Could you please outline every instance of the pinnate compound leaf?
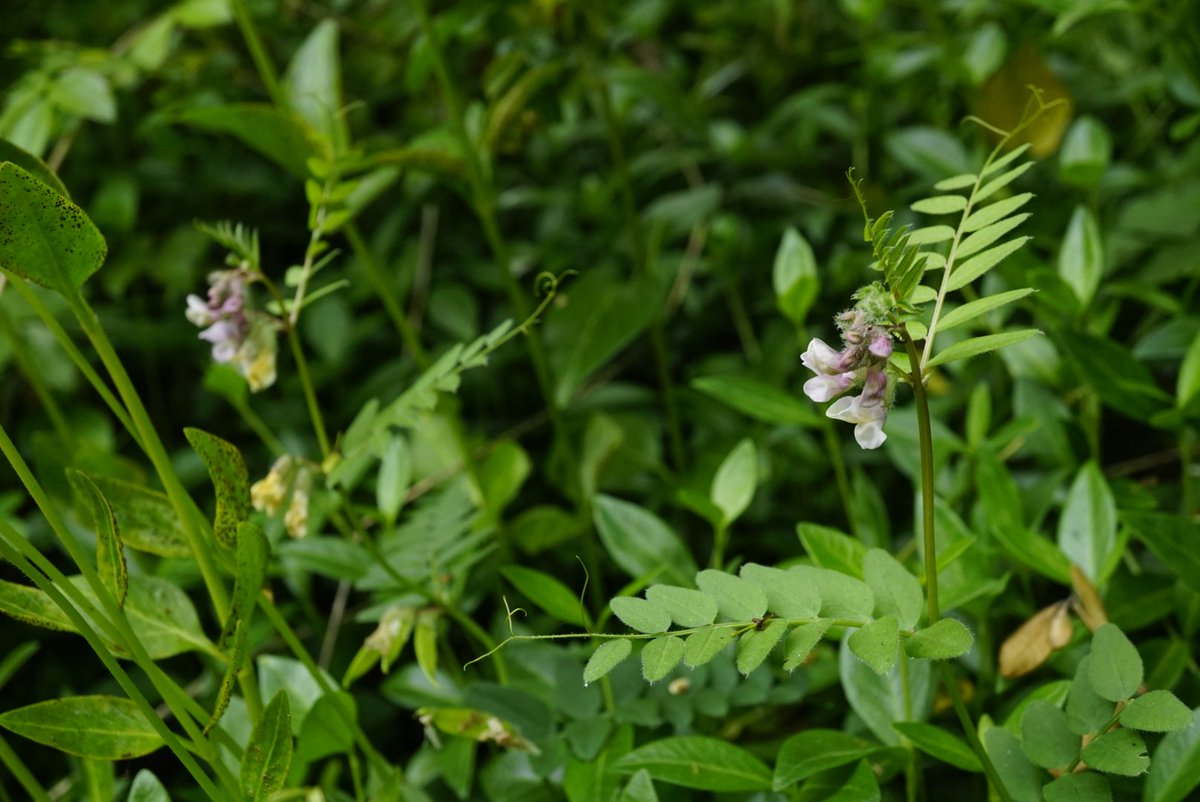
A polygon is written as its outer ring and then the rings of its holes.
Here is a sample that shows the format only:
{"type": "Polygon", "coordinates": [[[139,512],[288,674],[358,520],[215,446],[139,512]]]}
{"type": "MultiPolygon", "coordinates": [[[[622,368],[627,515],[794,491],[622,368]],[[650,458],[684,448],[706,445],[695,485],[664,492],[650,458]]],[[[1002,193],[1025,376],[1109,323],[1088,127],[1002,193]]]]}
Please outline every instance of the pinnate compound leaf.
{"type": "Polygon", "coordinates": [[[1134,699],[1122,710],[1119,720],[1123,726],[1140,731],[1155,732],[1168,732],[1187,729],[1193,723],[1193,715],[1191,710],[1171,692],[1166,690],[1152,690],[1134,699]]]}
{"type": "Polygon", "coordinates": [[[690,584],[696,570],[695,562],[677,534],[659,518],[638,505],[605,495],[598,495],[594,504],[594,521],[601,540],[616,564],[634,578],[655,575],[671,584],[681,586],[690,584]]]}
{"type": "Polygon", "coordinates": [[[892,726],[922,751],[943,762],[969,772],[982,773],[982,766],[972,749],[959,737],[937,726],[923,722],[897,722],[892,726]]]}
{"type": "Polygon", "coordinates": [[[280,690],[269,702],[251,736],[242,760],[240,782],[246,802],[265,802],[285,784],[292,757],[293,749],[291,718],[287,691],[280,690]]]}
{"type": "Polygon", "coordinates": [[[717,602],[720,616],[729,621],[741,621],[748,622],[754,619],[763,617],[767,611],[768,603],[767,596],[759,586],[743,578],[713,569],[708,569],[696,575],[696,583],[700,590],[714,598],[717,602]]]}
{"type": "Polygon", "coordinates": [[[672,620],[679,626],[687,628],[705,626],[714,622],[718,611],[717,603],[712,597],[700,591],[665,585],[654,585],[646,590],[645,595],[647,600],[667,610],[672,620]]]}
{"type": "Polygon", "coordinates": [[[1116,625],[1109,623],[1101,626],[1093,635],[1088,678],[1093,689],[1100,697],[1112,702],[1124,701],[1135,694],[1143,679],[1143,662],[1136,648],[1116,625]]]}
{"type": "Polygon", "coordinates": [[[789,737],[779,748],[773,780],[773,788],[777,793],[820,772],[859,760],[876,751],[879,747],[866,740],[837,730],[823,729],[810,729],[789,737]]]}
{"type": "Polygon", "coordinates": [[[742,635],[738,642],[736,664],[739,672],[747,676],[763,662],[783,637],[789,627],[786,621],[776,619],[771,621],[761,630],[753,629],[742,635]]]}
{"type": "Polygon", "coordinates": [[[1093,772],[1084,772],[1065,775],[1043,786],[1044,802],[1111,802],[1112,796],[1108,781],[1102,776],[1093,772]]]}
{"type": "Polygon", "coordinates": [[[739,571],[740,576],[761,588],[768,598],[768,610],[781,618],[798,619],[812,618],[819,612],[821,600],[815,587],[793,572],[752,563],[745,563],[739,571]]]}
{"type": "Polygon", "coordinates": [[[1023,236],[986,250],[961,263],[956,265],[947,283],[947,291],[954,291],[960,289],[989,271],[1001,261],[1021,248],[1031,237],[1023,236]]]}
{"type": "Polygon", "coordinates": [[[973,357],[1020,342],[1041,333],[1038,329],[1024,329],[996,334],[977,337],[955,343],[943,349],[927,362],[927,367],[931,367],[973,357]]]}
{"type": "Polygon", "coordinates": [[[973,637],[969,630],[958,619],[942,618],[931,626],[918,631],[905,642],[906,653],[911,657],[929,659],[953,659],[969,652],[973,643],[973,637]]]}
{"type": "Polygon", "coordinates": [[[1025,143],[1009,151],[1002,156],[988,163],[981,172],[981,177],[986,177],[995,173],[1022,156],[1030,147],[1030,143],[1025,143]]]}
{"type": "Polygon", "coordinates": [[[912,246],[931,245],[952,240],[955,235],[954,229],[946,225],[936,225],[917,229],[911,232],[908,242],[912,246]]]}
{"type": "Polygon", "coordinates": [[[964,222],[962,229],[964,233],[970,233],[981,229],[1006,217],[1023,206],[1034,197],[1033,193],[1024,193],[975,209],[964,222]]]}
{"type": "Polygon", "coordinates": [[[610,606],[614,614],[625,624],[636,631],[649,634],[655,634],[666,631],[671,626],[671,616],[667,609],[660,605],[645,599],[630,597],[616,597],[610,601],[610,606]]]}
{"type": "Polygon", "coordinates": [[[1025,297],[1035,291],[1031,287],[999,293],[969,302],[950,311],[943,315],[939,324],[939,330],[943,332],[963,324],[995,309],[1025,297]]]}
{"type": "Polygon", "coordinates": [[[236,545],[237,526],[249,517],[251,508],[248,471],[244,459],[236,446],[221,438],[196,428],[185,428],[184,434],[207,468],[216,494],[216,509],[214,523],[214,534],[220,544],[229,547],[236,545]]]}
{"type": "Polygon", "coordinates": [[[6,271],[70,298],[77,296],[83,283],[103,264],[108,249],[103,236],[81,208],[17,165],[7,161],[0,164],[0,270],[6,271]]]}
{"type": "Polygon", "coordinates": [[[982,251],[1007,234],[1026,220],[1031,214],[1025,213],[1007,218],[987,226],[971,234],[961,241],[956,255],[957,259],[963,259],[982,251]]]}
{"type": "Polygon", "coordinates": [[[1099,736],[1085,747],[1082,752],[1083,761],[1092,769],[1106,773],[1124,776],[1136,776],[1145,772],[1151,766],[1145,743],[1141,736],[1129,729],[1118,729],[1099,736]]]}
{"type": "Polygon", "coordinates": [[[831,626],[830,620],[824,619],[812,623],[799,626],[789,633],[785,645],[785,656],[784,669],[790,672],[801,666],[808,658],[812,651],[831,626]]]}
{"type": "Polygon", "coordinates": [[[1156,749],[1145,787],[1144,802],[1183,802],[1200,784],[1200,707],[1192,711],[1192,722],[1187,729],[1166,734],[1156,749]]]}
{"type": "Polygon", "coordinates": [[[1081,737],[1070,729],[1066,714],[1057,706],[1043,699],[1033,700],[1026,708],[1021,719],[1022,746],[1027,756],[1036,765],[1049,769],[1064,768],[1074,761],[1081,747],[1081,737]]]}
{"type": "Polygon", "coordinates": [[[898,656],[899,640],[898,622],[894,616],[888,615],[873,621],[851,633],[848,639],[848,645],[852,652],[881,676],[889,673],[894,666],[898,656]]]}
{"type": "Polygon", "coordinates": [[[868,618],[872,615],[875,603],[873,593],[863,581],[830,569],[800,565],[787,569],[789,574],[795,574],[799,580],[815,588],[821,601],[820,615],[829,618],[868,618]]]}
{"type": "Polygon", "coordinates": [[[769,791],[772,786],[771,769],[747,751],[725,741],[703,736],[677,736],[660,739],[632,751],[618,759],[612,768],[619,773],[630,774],[645,769],[653,779],[694,789],[718,792],[736,792],[769,791]]]}
{"type": "Polygon", "coordinates": [[[698,631],[688,636],[685,641],[684,662],[690,667],[696,667],[706,664],[733,642],[736,636],[735,629],[728,627],[715,627],[698,631]]]}
{"type": "Polygon", "coordinates": [[[934,215],[943,214],[949,214],[959,212],[966,208],[967,200],[963,195],[940,195],[919,200],[913,203],[910,208],[915,212],[934,215]]]}
{"type": "Polygon", "coordinates": [[[924,596],[919,582],[907,569],[886,551],[881,549],[870,549],[863,559],[862,567],[865,581],[874,594],[877,611],[882,615],[894,615],[902,629],[910,629],[918,623],[922,611],[924,596]]]}
{"type": "Polygon", "coordinates": [[[949,191],[971,187],[975,184],[978,178],[975,174],[960,174],[937,182],[934,186],[934,189],[940,191],[949,191]]]}
{"type": "Polygon", "coordinates": [[[589,684],[604,676],[628,657],[632,650],[632,644],[627,638],[619,638],[603,642],[592,655],[585,667],[583,674],[583,681],[585,685],[589,684]]]}
{"type": "Polygon", "coordinates": [[[125,760],[150,754],[164,744],[159,732],[145,719],[135,703],[127,699],[109,696],[95,695],[50,700],[0,713],[0,726],[26,738],[69,754],[94,760],[125,760]]]}
{"type": "Polygon", "coordinates": [[[1034,162],[1030,161],[1022,164],[985,183],[974,195],[974,200],[977,202],[984,200],[1019,177],[1025,172],[1033,166],[1034,162]]]}
{"type": "Polygon", "coordinates": [[[641,658],[643,678],[649,682],[656,682],[666,677],[679,663],[683,656],[684,650],[684,641],[678,637],[671,635],[665,635],[653,639],[646,643],[643,649],[641,658]]]}

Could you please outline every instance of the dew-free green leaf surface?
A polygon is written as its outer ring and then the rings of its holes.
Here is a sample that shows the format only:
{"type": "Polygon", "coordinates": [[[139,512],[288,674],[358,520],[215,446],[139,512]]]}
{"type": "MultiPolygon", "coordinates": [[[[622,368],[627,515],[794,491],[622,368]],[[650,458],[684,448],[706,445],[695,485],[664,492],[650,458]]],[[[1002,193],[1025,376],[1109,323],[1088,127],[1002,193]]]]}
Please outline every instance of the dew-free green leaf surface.
{"type": "Polygon", "coordinates": [[[936,759],[966,771],[977,773],[982,773],[982,765],[970,746],[957,736],[946,730],[932,724],[921,722],[895,722],[892,727],[912,742],[917,748],[936,759]]]}
{"type": "Polygon", "coordinates": [[[628,639],[620,638],[606,641],[600,645],[592,655],[585,667],[583,674],[583,681],[585,685],[595,681],[606,674],[628,657],[632,650],[632,643],[628,639]]]}
{"type": "Polygon", "coordinates": [[[695,562],[677,534],[657,516],[640,506],[611,496],[601,495],[596,498],[594,506],[594,521],[601,540],[614,562],[633,578],[651,576],[673,585],[684,586],[691,584],[696,571],[695,562]]]}
{"type": "Polygon", "coordinates": [[[127,699],[109,696],[95,695],[54,699],[0,713],[0,726],[26,738],[76,756],[98,760],[124,760],[150,754],[163,745],[162,737],[146,720],[135,704],[127,699]]]}
{"type": "Polygon", "coordinates": [[[772,786],[771,770],[750,753],[728,742],[704,736],[676,736],[661,739],[636,749],[616,761],[613,768],[619,773],[632,774],[643,768],[656,780],[700,790],[730,792],[769,791],[772,786]]]}
{"type": "Polygon", "coordinates": [[[269,702],[251,736],[243,757],[240,775],[241,786],[247,802],[265,802],[285,784],[293,753],[292,726],[287,692],[280,690],[269,702]]]}
{"type": "Polygon", "coordinates": [[[218,542],[229,547],[236,545],[237,526],[248,518],[251,510],[248,470],[245,461],[237,447],[228,441],[196,428],[188,428],[183,431],[188,440],[207,468],[214,487],[216,498],[216,509],[213,530],[218,542]]]}
{"type": "Polygon", "coordinates": [[[1136,648],[1116,625],[1109,623],[1098,628],[1093,636],[1088,678],[1093,689],[1101,697],[1112,702],[1123,701],[1133,696],[1143,679],[1143,662],[1136,648]]]}
{"type": "Polygon", "coordinates": [[[779,748],[775,769],[773,783],[774,790],[781,791],[820,772],[853,762],[869,755],[880,747],[864,739],[837,730],[823,729],[810,729],[789,737],[779,748]]]}

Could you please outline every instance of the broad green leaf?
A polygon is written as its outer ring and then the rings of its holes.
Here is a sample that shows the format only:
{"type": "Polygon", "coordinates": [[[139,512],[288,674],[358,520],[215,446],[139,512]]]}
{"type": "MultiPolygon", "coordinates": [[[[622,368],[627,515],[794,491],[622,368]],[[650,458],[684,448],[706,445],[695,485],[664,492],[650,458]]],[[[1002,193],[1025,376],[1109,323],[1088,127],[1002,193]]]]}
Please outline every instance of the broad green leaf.
{"type": "Polygon", "coordinates": [[[962,227],[963,233],[970,233],[981,229],[1004,218],[1023,206],[1034,197],[1033,193],[1024,193],[975,209],[965,220],[962,227]]]}
{"type": "Polygon", "coordinates": [[[1018,738],[1003,728],[994,726],[982,733],[982,741],[987,752],[1003,780],[1014,802],[1041,802],[1041,787],[1044,782],[1044,773],[1031,763],[1025,755],[1018,738]]]}
{"type": "Polygon", "coordinates": [[[815,588],[821,600],[820,616],[831,618],[853,618],[863,619],[871,616],[874,609],[874,597],[869,587],[862,581],[833,570],[809,566],[799,565],[788,569],[788,574],[795,574],[799,580],[815,588]]]}
{"type": "Polygon", "coordinates": [[[1178,515],[1154,511],[1122,511],[1121,518],[1160,561],[1193,591],[1200,592],[1200,549],[1196,549],[1196,543],[1200,542],[1200,526],[1178,515]]]}
{"type": "Polygon", "coordinates": [[[659,518],[638,505],[605,495],[598,495],[594,505],[594,521],[601,540],[614,562],[633,578],[653,576],[675,585],[690,585],[695,574],[696,567],[691,555],[677,535],[659,518]]]}
{"type": "Polygon", "coordinates": [[[718,611],[717,603],[712,597],[700,591],[665,585],[653,585],[644,592],[647,600],[667,610],[674,622],[679,626],[687,628],[705,626],[714,622],[718,611]]]}
{"type": "Polygon", "coordinates": [[[246,802],[267,802],[273,794],[284,786],[291,763],[293,748],[291,717],[287,693],[281,690],[274,695],[263,712],[262,716],[250,737],[241,765],[240,782],[246,802]]]}
{"type": "Polygon", "coordinates": [[[982,773],[982,766],[973,750],[959,737],[938,726],[922,722],[896,722],[893,727],[922,751],[943,762],[969,772],[982,773]]]}
{"type": "Polygon", "coordinates": [[[1017,166],[983,184],[979,190],[974,194],[973,199],[977,203],[987,198],[1022,175],[1033,166],[1034,162],[1030,161],[1017,166]]]}
{"type": "Polygon", "coordinates": [[[630,752],[616,761],[612,770],[625,774],[632,774],[644,768],[655,780],[701,790],[723,792],[769,791],[772,786],[770,769],[750,753],[728,742],[704,736],[676,736],[656,740],[630,752]]]}
{"type": "Polygon", "coordinates": [[[801,666],[808,658],[812,651],[831,626],[831,622],[827,618],[797,627],[789,633],[784,647],[785,655],[784,669],[790,672],[801,666]]]}
{"type": "Polygon", "coordinates": [[[614,614],[626,625],[638,632],[654,634],[666,631],[671,626],[671,617],[667,609],[649,600],[631,597],[615,597],[610,602],[610,606],[614,614]]]}
{"type": "Polygon", "coordinates": [[[616,802],[660,802],[655,790],[651,776],[646,770],[638,770],[630,779],[621,792],[616,802]]]}
{"type": "Polygon", "coordinates": [[[1078,565],[1093,583],[1100,584],[1106,580],[1108,572],[1116,566],[1112,564],[1117,543],[1117,518],[1114,498],[1100,468],[1095,461],[1089,461],[1078,472],[1068,493],[1059,521],[1057,539],[1059,547],[1069,560],[1078,565]]]}
{"type": "Polygon", "coordinates": [[[895,616],[901,628],[910,629],[920,621],[924,599],[920,584],[915,576],[886,551],[879,549],[872,549],[866,553],[862,564],[864,579],[874,594],[876,610],[879,614],[895,616]]]}
{"type": "Polygon", "coordinates": [[[1010,556],[1045,576],[1063,584],[1069,584],[1071,562],[1055,544],[1043,535],[1020,525],[993,526],[992,533],[995,539],[1010,556]]]}
{"type": "Polygon", "coordinates": [[[787,631],[788,625],[786,621],[776,619],[771,621],[762,629],[754,629],[742,635],[738,642],[737,650],[736,665],[740,673],[747,676],[765,660],[787,631]]]}
{"type": "Polygon", "coordinates": [[[69,617],[40,589],[6,581],[0,579],[0,613],[27,624],[57,631],[76,632],[75,626],[69,617]]]}
{"type": "Polygon", "coordinates": [[[1023,236],[981,252],[964,262],[956,264],[947,283],[947,291],[954,291],[962,288],[989,271],[1005,258],[1021,248],[1031,237],[1023,236]]]}
{"type": "Polygon", "coordinates": [[[842,689],[852,709],[883,744],[898,745],[901,740],[892,725],[898,721],[927,719],[933,698],[932,665],[929,661],[910,661],[908,665],[908,690],[905,689],[901,671],[895,670],[883,677],[853,654],[847,643],[843,641],[838,656],[839,671],[842,689]]]}
{"type": "Polygon", "coordinates": [[[782,791],[820,772],[856,761],[876,751],[879,747],[864,739],[837,730],[825,729],[809,729],[787,738],[779,748],[773,780],[774,791],[782,791]]]}
{"type": "Polygon", "coordinates": [[[413,638],[414,654],[418,664],[426,678],[432,685],[436,686],[440,684],[437,675],[439,658],[437,645],[438,635],[438,628],[437,623],[439,614],[436,610],[428,609],[418,611],[414,629],[413,638]]]}
{"type": "Polygon", "coordinates": [[[757,453],[753,441],[747,438],[740,441],[728,455],[717,470],[711,486],[710,497],[713,503],[721,510],[724,524],[728,525],[740,517],[752,500],[757,484],[757,453]]]}
{"type": "Polygon", "coordinates": [[[41,159],[9,141],[0,138],[0,163],[9,162],[24,170],[58,194],[65,198],[70,198],[69,192],[58,177],[41,159]]]}
{"type": "Polygon", "coordinates": [[[548,614],[561,621],[579,626],[584,626],[583,609],[579,596],[557,578],[538,570],[518,565],[509,565],[499,569],[505,578],[527,598],[548,614]]]}
{"type": "Polygon", "coordinates": [[[909,207],[915,212],[934,215],[959,212],[966,208],[967,200],[964,196],[951,194],[931,197],[916,201],[909,207]]]}
{"type": "Polygon", "coordinates": [[[967,173],[958,175],[939,181],[934,185],[934,189],[940,191],[948,191],[967,188],[973,186],[977,180],[976,174],[967,173]]]}
{"type": "Polygon", "coordinates": [[[1103,247],[1098,226],[1090,211],[1082,204],[1075,208],[1062,241],[1057,262],[1059,275],[1074,292],[1082,309],[1089,305],[1099,286],[1104,267],[1103,247]]]}
{"type": "Polygon", "coordinates": [[[809,523],[799,523],[796,528],[800,539],[809,555],[818,566],[837,571],[857,579],[863,579],[863,560],[867,553],[867,546],[860,541],[832,528],[809,523]]]}
{"type": "Polygon", "coordinates": [[[340,87],[341,76],[338,47],[338,25],[333,19],[327,18],[318,23],[294,54],[283,78],[283,83],[291,109],[315,131],[320,134],[331,144],[339,145],[346,139],[340,87]]]}
{"type": "Polygon", "coordinates": [[[1088,678],[1093,689],[1101,697],[1112,702],[1124,701],[1135,694],[1143,679],[1143,662],[1136,648],[1116,625],[1109,623],[1098,628],[1093,636],[1088,678]]]}
{"type": "Polygon", "coordinates": [[[800,233],[793,228],[787,228],[775,256],[773,268],[773,284],[777,303],[784,316],[798,325],[803,323],[819,291],[820,282],[815,259],[810,245],[800,233]]]}
{"type": "Polygon", "coordinates": [[[248,470],[242,456],[234,444],[196,428],[185,428],[184,434],[207,468],[214,487],[216,498],[216,508],[213,529],[218,542],[227,547],[235,546],[238,525],[249,517],[251,509],[248,470]]]}
{"type": "Polygon", "coordinates": [[[820,418],[812,409],[810,404],[802,402],[794,396],[774,386],[751,378],[729,375],[711,375],[692,379],[691,387],[737,411],[763,422],[780,425],[816,426],[820,424],[820,418]]]}
{"type": "Polygon", "coordinates": [[[252,149],[270,159],[296,177],[305,178],[308,174],[306,162],[313,152],[312,146],[307,139],[304,127],[295,117],[267,104],[242,103],[212,106],[188,106],[175,117],[179,122],[213,132],[230,134],[252,149]]]}
{"type": "Polygon", "coordinates": [[[1150,765],[1150,760],[1144,740],[1136,732],[1126,729],[1118,729],[1099,736],[1085,747],[1082,752],[1082,758],[1089,767],[1097,771],[1124,776],[1135,776],[1145,773],[1150,765]]]}
{"type": "Polygon", "coordinates": [[[759,586],[743,578],[712,569],[708,569],[696,575],[696,583],[700,590],[714,598],[717,603],[720,616],[729,621],[747,622],[765,616],[768,605],[767,596],[759,586]]]}
{"type": "Polygon", "coordinates": [[[1081,749],[1081,737],[1070,730],[1066,714],[1057,706],[1045,700],[1035,700],[1026,707],[1021,720],[1022,746],[1027,756],[1036,765],[1049,769],[1064,768],[1073,762],[1081,749]]]}
{"type": "Polygon", "coordinates": [[[1188,729],[1173,732],[1166,735],[1156,748],[1145,787],[1144,802],[1183,802],[1200,784],[1200,708],[1192,710],[1192,720],[1188,729]]]}
{"type": "Polygon", "coordinates": [[[395,523],[396,518],[404,504],[407,491],[412,480],[413,461],[407,438],[402,434],[396,433],[392,437],[382,457],[376,484],[376,502],[385,519],[391,524],[395,523]]]}
{"type": "Polygon", "coordinates": [[[185,557],[192,555],[178,517],[167,496],[163,493],[106,476],[92,474],[91,479],[109,502],[117,519],[123,544],[130,548],[164,557],[185,557]]]}
{"type": "Polygon", "coordinates": [[[1200,333],[1196,333],[1181,362],[1176,384],[1176,408],[1185,409],[1200,393],[1200,333]]]}
{"type": "Polygon", "coordinates": [[[75,297],[84,283],[104,262],[107,250],[103,236],[81,208],[30,173],[8,161],[0,163],[0,269],[52,290],[69,299],[75,297]]]}
{"type": "Polygon", "coordinates": [[[1193,722],[1193,713],[1174,694],[1166,690],[1152,690],[1132,700],[1121,712],[1119,721],[1123,726],[1140,731],[1157,732],[1167,732],[1187,729],[1193,722]]]}
{"type": "Polygon", "coordinates": [[[792,572],[747,562],[739,571],[740,576],[761,588],[767,597],[769,611],[782,618],[795,619],[813,618],[818,612],[821,605],[821,600],[814,586],[792,572]]]}
{"type": "Polygon", "coordinates": [[[873,621],[851,633],[847,642],[851,651],[873,669],[877,674],[886,675],[891,671],[897,661],[899,646],[899,633],[896,617],[889,615],[873,621]]]}
{"type": "Polygon", "coordinates": [[[915,658],[930,659],[953,659],[969,652],[973,643],[973,637],[964,624],[954,618],[942,618],[931,626],[918,631],[905,641],[905,648],[908,655],[915,658]]]}
{"type": "Polygon", "coordinates": [[[54,699],[0,713],[0,727],[34,741],[72,755],[95,760],[125,760],[150,754],[163,745],[162,738],[156,729],[145,719],[135,703],[127,699],[109,696],[95,695],[54,699]]]}
{"type": "MultiPolygon", "coordinates": [[[[879,802],[882,798],[879,786],[879,779],[871,762],[867,760],[861,760],[855,767],[853,771],[845,781],[837,780],[841,787],[831,796],[824,797],[825,802],[879,802]]],[[[810,784],[818,783],[815,777],[810,784]]],[[[809,783],[804,788],[809,788],[809,783]]]]}
{"type": "Polygon", "coordinates": [[[957,259],[964,259],[982,251],[1018,226],[1031,216],[1027,213],[1013,216],[987,226],[971,234],[961,241],[956,254],[957,259]]]}
{"type": "Polygon", "coordinates": [[[107,500],[87,475],[72,469],[68,471],[68,477],[82,495],[90,500],[93,524],[97,540],[97,571],[101,581],[116,600],[118,607],[123,607],[128,593],[128,571],[117,521],[107,500]]]}
{"type": "Polygon", "coordinates": [[[172,802],[165,788],[155,775],[147,769],[142,769],[134,776],[126,802],[172,802]]]}
{"type": "Polygon", "coordinates": [[[695,632],[686,638],[685,643],[684,662],[690,667],[698,667],[709,662],[733,642],[736,636],[735,630],[731,627],[714,627],[695,632]]]}
{"type": "Polygon", "coordinates": [[[1112,717],[1115,709],[1114,703],[1103,698],[1096,693],[1090,680],[1091,665],[1092,659],[1090,655],[1085,655],[1077,666],[1066,701],[1066,712],[1071,730],[1079,735],[1091,735],[1103,728],[1112,717]]]}
{"type": "Polygon", "coordinates": [[[592,655],[585,667],[583,674],[583,681],[585,686],[604,676],[628,657],[632,650],[632,642],[625,638],[619,638],[606,641],[600,645],[592,655]]]}
{"type": "Polygon", "coordinates": [[[1075,120],[1065,135],[1059,151],[1060,175],[1065,182],[1080,188],[1091,189],[1099,182],[1110,162],[1112,149],[1111,137],[1103,124],[1090,115],[1083,115],[1075,120]]]}
{"type": "Polygon", "coordinates": [[[1041,333],[1035,329],[1025,329],[977,337],[955,343],[943,349],[927,362],[927,368],[963,359],[969,358],[1020,342],[1041,333]]]}
{"type": "Polygon", "coordinates": [[[1008,304],[1027,296],[1033,292],[1033,288],[1024,288],[995,294],[969,302],[949,311],[941,317],[938,330],[943,332],[965,323],[1004,305],[1008,304]]]}
{"type": "Polygon", "coordinates": [[[684,642],[681,638],[671,635],[663,635],[647,642],[643,648],[641,659],[643,678],[649,682],[656,682],[666,677],[679,663],[683,656],[684,650],[684,642]]]}
{"type": "Polygon", "coordinates": [[[916,246],[931,245],[952,240],[955,235],[954,229],[946,225],[937,225],[916,229],[911,232],[908,241],[910,245],[916,246]]]}
{"type": "Polygon", "coordinates": [[[1106,779],[1102,776],[1093,772],[1066,774],[1043,786],[1044,802],[1112,802],[1111,790],[1106,779]]]}

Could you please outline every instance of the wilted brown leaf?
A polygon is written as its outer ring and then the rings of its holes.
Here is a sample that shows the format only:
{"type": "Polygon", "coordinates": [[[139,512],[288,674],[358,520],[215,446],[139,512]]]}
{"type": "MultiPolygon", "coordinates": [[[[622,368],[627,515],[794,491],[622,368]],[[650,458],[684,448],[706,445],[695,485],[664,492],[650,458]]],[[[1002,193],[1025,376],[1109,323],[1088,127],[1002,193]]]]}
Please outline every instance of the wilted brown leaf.
{"type": "Polygon", "coordinates": [[[1004,641],[1000,649],[999,664],[1001,674],[1007,678],[1015,678],[1031,672],[1047,660],[1054,651],[1068,644],[1072,638],[1073,630],[1069,616],[1070,602],[1064,599],[1040,610],[1004,641]]]}
{"type": "Polygon", "coordinates": [[[1088,629],[1094,633],[1099,627],[1109,621],[1102,601],[1095,587],[1078,566],[1071,564],[1071,576],[1074,593],[1071,601],[1074,609],[1088,629]]]}

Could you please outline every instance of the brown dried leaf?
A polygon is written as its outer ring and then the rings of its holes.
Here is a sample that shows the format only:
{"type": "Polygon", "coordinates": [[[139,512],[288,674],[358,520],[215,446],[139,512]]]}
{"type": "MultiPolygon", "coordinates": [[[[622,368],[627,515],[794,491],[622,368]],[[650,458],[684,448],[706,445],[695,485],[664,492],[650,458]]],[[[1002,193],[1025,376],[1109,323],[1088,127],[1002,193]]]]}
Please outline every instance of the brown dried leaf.
{"type": "Polygon", "coordinates": [[[1064,646],[1071,640],[1072,630],[1069,614],[1069,601],[1063,600],[1040,610],[1004,641],[999,652],[999,665],[1002,676],[1010,679],[1022,676],[1034,670],[1047,660],[1055,650],[1064,646]]]}
{"type": "Polygon", "coordinates": [[[1108,618],[1102,601],[1095,587],[1079,567],[1071,564],[1071,576],[1074,593],[1071,601],[1074,609],[1088,629],[1094,633],[1099,627],[1108,622],[1108,618]]]}

